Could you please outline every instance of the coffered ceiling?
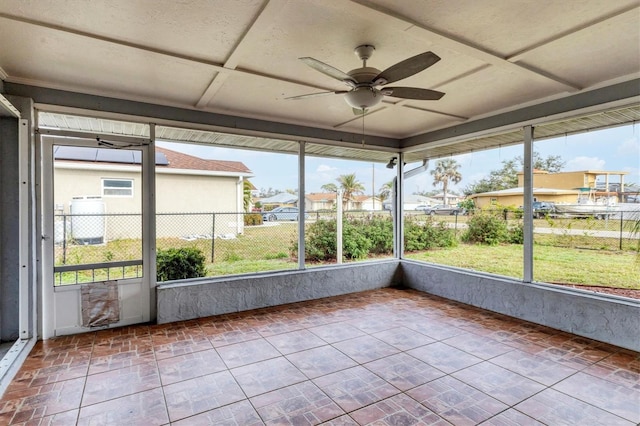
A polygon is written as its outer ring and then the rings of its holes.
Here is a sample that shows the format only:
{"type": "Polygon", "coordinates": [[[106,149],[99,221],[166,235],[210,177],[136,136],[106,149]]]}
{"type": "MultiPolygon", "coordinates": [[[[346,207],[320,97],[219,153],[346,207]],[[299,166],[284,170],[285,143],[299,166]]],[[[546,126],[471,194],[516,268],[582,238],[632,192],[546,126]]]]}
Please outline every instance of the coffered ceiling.
{"type": "MultiPolygon", "coordinates": [[[[87,0],[0,0],[0,75],[7,91],[20,86],[55,89],[273,123],[356,134],[363,133],[363,117],[355,116],[340,94],[296,100],[285,98],[314,92],[349,90],[345,84],[307,66],[299,58],[312,57],[345,72],[362,66],[353,49],[365,43],[376,47],[366,66],[383,70],[404,59],[428,51],[438,54],[440,62],[395,84],[446,92],[437,102],[387,97],[364,116],[364,132],[371,137],[387,138],[401,148],[427,156],[436,134],[455,136],[457,129],[515,111],[534,111],[533,106],[568,99],[606,87],[640,87],[640,2],[636,0],[601,1],[449,0],[87,0]]],[[[623,109],[624,122],[638,120],[638,90],[610,92],[602,104],[590,102],[587,114],[623,109]]],[[[439,150],[429,155],[443,155],[452,150],[439,150]]],[[[506,124],[500,133],[514,131],[506,124]]],[[[517,124],[520,118],[506,121],[517,124]]]]}

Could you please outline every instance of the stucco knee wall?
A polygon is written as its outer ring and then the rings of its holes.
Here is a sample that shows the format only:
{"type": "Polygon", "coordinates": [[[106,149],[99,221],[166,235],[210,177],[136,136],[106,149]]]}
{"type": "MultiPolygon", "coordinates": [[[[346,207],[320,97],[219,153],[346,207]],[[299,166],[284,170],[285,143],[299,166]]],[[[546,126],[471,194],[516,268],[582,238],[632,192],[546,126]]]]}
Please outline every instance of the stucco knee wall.
{"type": "Polygon", "coordinates": [[[640,352],[640,302],[634,300],[545,284],[525,284],[520,281],[483,274],[409,261],[402,261],[401,266],[403,284],[408,287],[446,298],[550,327],[640,352]]]}
{"type": "Polygon", "coordinates": [[[157,323],[164,323],[235,312],[333,296],[386,287],[399,284],[399,260],[377,262],[369,262],[278,273],[259,274],[247,276],[203,279],[186,283],[164,283],[157,288],[157,323]]]}

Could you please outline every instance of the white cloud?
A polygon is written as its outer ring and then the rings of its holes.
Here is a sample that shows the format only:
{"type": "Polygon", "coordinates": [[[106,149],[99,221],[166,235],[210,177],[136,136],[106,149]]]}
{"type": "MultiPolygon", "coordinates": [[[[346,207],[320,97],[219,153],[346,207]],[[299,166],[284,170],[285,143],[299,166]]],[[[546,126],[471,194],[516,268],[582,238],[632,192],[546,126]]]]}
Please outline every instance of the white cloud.
{"type": "Polygon", "coordinates": [[[636,158],[637,161],[640,156],[640,138],[636,137],[624,140],[617,148],[616,151],[616,155],[623,157],[636,158]]]}
{"type": "Polygon", "coordinates": [[[331,172],[337,170],[337,168],[336,167],[332,167],[328,165],[321,164],[317,167],[316,172],[320,173],[324,173],[331,172]]]}
{"type": "Polygon", "coordinates": [[[600,158],[596,157],[579,156],[574,158],[567,161],[566,166],[566,171],[598,170],[604,170],[605,165],[606,161],[600,158]]]}

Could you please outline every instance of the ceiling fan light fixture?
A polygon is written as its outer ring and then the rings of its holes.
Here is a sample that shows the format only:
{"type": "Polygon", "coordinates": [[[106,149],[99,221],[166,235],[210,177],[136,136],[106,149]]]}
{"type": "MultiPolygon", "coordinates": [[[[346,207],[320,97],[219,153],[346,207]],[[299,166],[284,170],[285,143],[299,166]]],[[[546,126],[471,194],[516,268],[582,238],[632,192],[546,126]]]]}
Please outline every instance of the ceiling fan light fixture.
{"type": "Polygon", "coordinates": [[[369,87],[358,87],[353,90],[345,94],[345,100],[352,108],[363,109],[367,109],[377,105],[383,100],[383,94],[379,90],[369,87]]]}

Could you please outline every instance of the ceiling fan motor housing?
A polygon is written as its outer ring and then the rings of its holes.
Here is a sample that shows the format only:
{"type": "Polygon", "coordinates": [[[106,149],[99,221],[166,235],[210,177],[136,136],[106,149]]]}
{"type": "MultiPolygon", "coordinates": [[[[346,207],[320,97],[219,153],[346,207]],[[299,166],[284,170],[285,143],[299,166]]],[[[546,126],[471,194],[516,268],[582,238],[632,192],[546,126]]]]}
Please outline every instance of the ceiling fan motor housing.
{"type": "Polygon", "coordinates": [[[378,104],[382,101],[383,95],[381,92],[373,87],[372,82],[373,78],[380,74],[380,70],[372,67],[363,67],[349,71],[348,74],[356,83],[356,87],[352,90],[345,94],[345,100],[352,108],[361,109],[365,109],[370,108],[378,104]]]}

